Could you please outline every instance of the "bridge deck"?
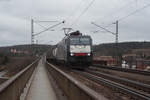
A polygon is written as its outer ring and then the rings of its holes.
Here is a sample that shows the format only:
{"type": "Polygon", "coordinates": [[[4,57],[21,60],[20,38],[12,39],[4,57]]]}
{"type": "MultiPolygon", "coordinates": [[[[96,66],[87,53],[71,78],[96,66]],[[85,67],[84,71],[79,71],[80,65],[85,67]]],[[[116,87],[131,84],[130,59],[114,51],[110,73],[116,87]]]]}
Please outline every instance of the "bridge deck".
{"type": "Polygon", "coordinates": [[[27,96],[27,99],[25,100],[57,100],[56,97],[56,96],[50,82],[48,78],[48,76],[46,72],[46,70],[43,64],[42,63],[42,59],[39,63],[36,73],[30,88],[29,92],[27,96]]]}

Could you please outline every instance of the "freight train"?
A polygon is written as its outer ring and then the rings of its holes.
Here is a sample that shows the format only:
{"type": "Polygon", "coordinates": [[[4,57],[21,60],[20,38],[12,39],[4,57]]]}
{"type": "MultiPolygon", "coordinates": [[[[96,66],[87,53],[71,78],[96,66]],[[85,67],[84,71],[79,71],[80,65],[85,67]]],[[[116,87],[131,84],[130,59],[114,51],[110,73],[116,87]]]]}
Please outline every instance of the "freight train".
{"type": "Polygon", "coordinates": [[[53,59],[54,60],[58,62],[65,63],[63,64],[70,65],[84,65],[88,66],[91,65],[93,60],[92,39],[89,35],[81,35],[83,34],[78,31],[77,31],[70,33],[65,36],[62,40],[62,41],[59,42],[52,51],[53,59]]]}

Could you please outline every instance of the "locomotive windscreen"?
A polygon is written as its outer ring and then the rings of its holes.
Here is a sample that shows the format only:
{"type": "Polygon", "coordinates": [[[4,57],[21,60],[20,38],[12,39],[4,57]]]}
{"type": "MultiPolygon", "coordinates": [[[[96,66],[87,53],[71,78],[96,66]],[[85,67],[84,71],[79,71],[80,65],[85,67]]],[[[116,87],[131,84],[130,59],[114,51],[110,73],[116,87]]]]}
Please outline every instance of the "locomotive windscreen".
{"type": "Polygon", "coordinates": [[[75,37],[77,38],[71,38],[70,40],[70,44],[76,45],[80,44],[89,45],[90,43],[90,38],[84,37],[77,37],[79,38],[75,37]]]}

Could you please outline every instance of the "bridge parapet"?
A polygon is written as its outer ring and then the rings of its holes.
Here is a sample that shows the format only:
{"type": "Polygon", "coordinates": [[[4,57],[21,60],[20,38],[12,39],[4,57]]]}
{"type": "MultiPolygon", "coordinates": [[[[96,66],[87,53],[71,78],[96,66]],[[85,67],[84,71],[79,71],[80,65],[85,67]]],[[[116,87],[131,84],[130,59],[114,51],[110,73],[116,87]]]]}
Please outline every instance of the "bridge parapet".
{"type": "Polygon", "coordinates": [[[0,99],[3,100],[19,100],[20,96],[24,89],[26,85],[26,84],[30,78],[36,66],[38,61],[40,60],[38,59],[36,60],[31,64],[24,69],[8,80],[0,85],[0,99]]]}

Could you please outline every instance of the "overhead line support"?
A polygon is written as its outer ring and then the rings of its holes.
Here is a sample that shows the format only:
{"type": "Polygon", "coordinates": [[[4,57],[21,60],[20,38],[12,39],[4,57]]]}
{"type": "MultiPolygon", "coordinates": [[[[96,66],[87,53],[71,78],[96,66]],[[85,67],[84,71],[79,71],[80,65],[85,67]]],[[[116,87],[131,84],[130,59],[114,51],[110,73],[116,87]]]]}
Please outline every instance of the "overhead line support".
{"type": "Polygon", "coordinates": [[[116,53],[117,65],[118,63],[119,58],[117,57],[119,57],[118,52],[119,52],[118,49],[118,20],[114,23],[112,24],[116,24],[116,32],[109,31],[109,30],[101,26],[94,23],[95,22],[90,23],[106,31],[107,32],[112,34],[115,35],[115,39],[116,47],[116,53]]]}
{"type": "Polygon", "coordinates": [[[118,43],[118,20],[113,24],[116,24],[116,33],[108,30],[108,29],[105,28],[101,26],[96,24],[97,23],[92,22],[90,23],[106,31],[107,32],[112,34],[116,36],[115,37],[116,43],[118,43]]]}
{"type": "Polygon", "coordinates": [[[56,27],[56,26],[61,24],[66,22],[64,21],[63,21],[48,28],[45,28],[46,27],[39,25],[44,28],[46,29],[38,33],[34,34],[34,23],[43,22],[59,22],[57,21],[36,21],[32,19],[31,20],[31,45],[34,44],[34,37],[46,31],[47,31],[52,28],[56,27]]]}
{"type": "Polygon", "coordinates": [[[63,23],[65,23],[63,22],[65,21],[61,22],[48,28],[38,33],[34,34],[34,36],[38,35],[44,32],[50,30],[48,29],[54,28],[54,27],[63,23]]]}

